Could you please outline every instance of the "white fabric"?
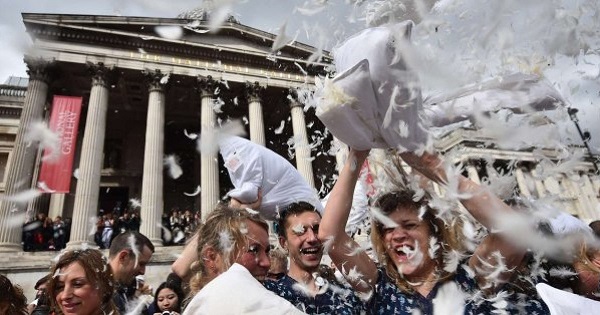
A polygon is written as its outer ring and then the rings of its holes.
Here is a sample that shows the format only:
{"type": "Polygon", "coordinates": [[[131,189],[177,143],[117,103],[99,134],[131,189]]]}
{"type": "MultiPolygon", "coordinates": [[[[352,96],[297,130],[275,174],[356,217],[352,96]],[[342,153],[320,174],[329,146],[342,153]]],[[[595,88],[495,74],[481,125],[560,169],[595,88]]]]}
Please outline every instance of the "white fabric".
{"type": "Polygon", "coordinates": [[[227,194],[243,203],[251,203],[256,201],[258,197],[258,190],[261,189],[262,201],[258,210],[265,219],[270,220],[276,219],[279,210],[293,202],[304,201],[313,205],[321,213],[323,209],[315,191],[292,165],[280,155],[262,146],[240,137],[233,136],[223,138],[219,141],[220,153],[223,157],[231,180],[235,188],[227,194]]]}
{"type": "Polygon", "coordinates": [[[441,127],[464,120],[471,119],[476,111],[481,113],[494,112],[504,109],[508,109],[516,113],[524,113],[533,111],[554,110],[565,102],[551,83],[536,75],[528,75],[520,73],[510,75],[463,87],[454,91],[427,97],[424,101],[424,112],[431,126],[441,127]]]}
{"type": "Polygon", "coordinates": [[[250,274],[246,268],[236,263],[231,266],[227,271],[221,274],[211,281],[196,294],[190,302],[183,313],[183,315],[196,315],[217,314],[221,315],[246,314],[305,314],[293,306],[291,303],[268,290],[250,274]]]}
{"type": "Polygon", "coordinates": [[[355,34],[334,51],[334,58],[338,75],[333,79],[333,88],[326,83],[322,91],[318,91],[319,103],[317,110],[317,115],[337,138],[356,149],[375,148],[396,148],[402,151],[413,151],[420,148],[427,141],[427,133],[421,122],[422,103],[420,87],[416,74],[409,70],[403,60],[400,47],[410,40],[412,21],[381,27],[370,28],[355,34]],[[356,113],[367,113],[366,122],[353,119],[343,120],[348,117],[354,117],[351,109],[356,113]],[[347,98],[340,98],[338,93],[332,93],[330,89],[341,89],[347,98]],[[363,135],[355,139],[348,139],[355,134],[363,135]],[[337,121],[331,118],[341,116],[337,121]],[[372,130],[373,124],[378,129],[372,130]],[[371,95],[375,96],[374,104],[371,95]]]}
{"type": "Polygon", "coordinates": [[[549,308],[551,315],[592,315],[600,313],[600,302],[589,299],[582,296],[554,288],[544,283],[541,283],[536,285],[537,292],[549,308]]]}
{"type": "Polygon", "coordinates": [[[550,219],[550,225],[552,232],[556,235],[563,235],[575,233],[581,233],[588,236],[592,234],[591,228],[581,220],[569,214],[564,212],[560,212],[555,218],[550,219]]]}
{"type": "MultiPolygon", "coordinates": [[[[350,235],[357,232],[358,229],[365,227],[369,219],[368,197],[367,194],[368,188],[366,182],[366,172],[363,173],[356,183],[354,192],[352,200],[352,204],[348,220],[347,220],[345,228],[345,232],[350,235]]],[[[324,207],[325,207],[331,194],[328,194],[322,201],[324,207]]]]}

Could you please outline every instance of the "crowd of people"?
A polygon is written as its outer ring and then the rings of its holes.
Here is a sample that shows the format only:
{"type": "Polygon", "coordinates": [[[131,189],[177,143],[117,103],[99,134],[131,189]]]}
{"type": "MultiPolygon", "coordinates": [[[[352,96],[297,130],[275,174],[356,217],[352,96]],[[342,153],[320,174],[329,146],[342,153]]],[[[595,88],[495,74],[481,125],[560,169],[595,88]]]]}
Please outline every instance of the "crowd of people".
{"type": "MultiPolygon", "coordinates": [[[[416,121],[404,135],[380,132],[376,137],[365,137],[367,145],[359,150],[360,142],[352,146],[324,208],[313,200],[315,193],[308,188],[307,194],[286,198],[308,186],[300,180],[288,182],[263,175],[278,166],[285,175],[293,167],[275,157],[265,163],[266,149],[249,141],[224,137],[230,151],[220,150],[231,177],[236,188],[217,205],[200,224],[199,216],[189,211],[174,210],[162,217],[163,237],[166,244],[187,243],[171,267],[171,273],[155,291],[137,277],[144,275],[155,249],[151,241],[139,232],[140,215],[124,213],[119,219],[105,213],[98,221],[96,240],[99,247],[109,249],[107,258],[99,250],[90,248],[72,249],[61,252],[46,277],[40,279],[38,297],[30,308],[32,314],[70,314],[87,315],[110,314],[167,314],[183,315],[214,314],[563,314],[566,310],[590,315],[599,308],[600,296],[600,222],[593,222],[588,226],[573,216],[555,213],[551,216],[533,215],[512,202],[503,200],[486,187],[450,170],[441,156],[431,150],[419,150],[421,126],[416,126],[417,113],[403,103],[398,111],[416,121]],[[371,204],[370,249],[358,243],[346,229],[360,172],[373,147],[380,147],[382,141],[388,149],[384,169],[371,204]],[[269,225],[265,218],[276,221],[277,245],[269,243],[269,225]],[[327,252],[336,269],[323,265],[323,257],[327,252]],[[441,199],[435,187],[445,187],[445,199],[441,199]],[[411,167],[409,173],[401,162],[411,167]]],[[[27,312],[21,291],[1,277],[0,311],[10,308],[14,314],[27,312]]],[[[392,98],[398,97],[396,86],[387,83],[388,58],[396,60],[386,36],[377,73],[386,83],[378,92],[392,98]]],[[[363,70],[368,65],[362,56],[347,56],[349,65],[362,60],[351,71],[363,70]]],[[[43,238],[55,224],[42,216],[38,220],[43,238]]],[[[331,114],[330,119],[348,129],[348,121],[331,114]]],[[[335,90],[333,100],[348,99],[341,91],[335,90]]],[[[358,40],[349,52],[353,53],[365,43],[358,40]]],[[[401,34],[410,33],[410,24],[404,23],[401,34]]],[[[372,87],[371,81],[354,87],[372,87]]],[[[346,134],[348,141],[361,140],[346,134]]],[[[369,49],[378,50],[378,45],[369,45],[369,49]]],[[[336,58],[338,67],[344,58],[336,58]]]]}
{"type": "MultiPolygon", "coordinates": [[[[64,219],[59,215],[54,219],[47,217],[45,213],[38,213],[34,219],[26,222],[23,227],[22,243],[24,251],[59,251],[65,248],[70,236],[70,219],[64,219]]],[[[108,249],[112,241],[118,234],[128,231],[139,231],[141,223],[140,211],[126,210],[121,213],[115,211],[107,213],[101,210],[97,218],[94,239],[95,244],[101,249],[108,249]]],[[[201,222],[200,212],[187,209],[183,211],[173,207],[169,212],[165,212],[162,217],[162,237],[164,245],[182,245],[191,237],[201,222]]]]}
{"type": "Polygon", "coordinates": [[[38,213],[34,219],[26,222],[23,227],[23,232],[22,239],[24,251],[39,251],[56,250],[56,251],[64,249],[69,239],[70,231],[70,219],[63,220],[62,216],[57,216],[54,220],[43,213],[38,213]]]}

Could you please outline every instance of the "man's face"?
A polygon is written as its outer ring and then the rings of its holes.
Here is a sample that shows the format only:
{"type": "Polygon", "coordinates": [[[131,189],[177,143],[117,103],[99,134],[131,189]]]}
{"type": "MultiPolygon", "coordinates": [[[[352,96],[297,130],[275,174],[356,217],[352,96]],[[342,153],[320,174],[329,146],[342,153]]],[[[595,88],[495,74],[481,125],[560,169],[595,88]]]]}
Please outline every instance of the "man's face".
{"type": "Polygon", "coordinates": [[[136,276],[145,274],[146,266],[150,260],[152,253],[150,249],[146,246],[144,246],[143,251],[137,254],[137,258],[134,253],[130,252],[123,260],[121,265],[121,269],[119,273],[121,275],[120,280],[124,283],[130,285],[134,283],[136,276]]]}
{"type": "Polygon", "coordinates": [[[236,261],[239,264],[243,266],[256,278],[260,281],[264,280],[270,267],[270,260],[269,255],[270,247],[268,239],[268,232],[258,224],[250,220],[246,220],[247,229],[248,231],[246,235],[246,243],[236,261]]]}
{"type": "Polygon", "coordinates": [[[282,247],[288,250],[291,266],[295,266],[302,270],[309,272],[316,271],[320,263],[323,253],[322,243],[318,238],[318,229],[321,219],[319,215],[313,211],[308,211],[295,215],[289,215],[286,220],[285,232],[287,237],[279,239],[282,247]]]}

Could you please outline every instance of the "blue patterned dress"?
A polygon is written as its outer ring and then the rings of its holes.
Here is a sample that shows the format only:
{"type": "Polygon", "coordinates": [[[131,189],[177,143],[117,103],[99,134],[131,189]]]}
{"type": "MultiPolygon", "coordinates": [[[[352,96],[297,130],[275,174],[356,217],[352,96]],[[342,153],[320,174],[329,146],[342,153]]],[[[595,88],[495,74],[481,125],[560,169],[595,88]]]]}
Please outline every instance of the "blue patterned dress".
{"type": "MultiPolygon", "coordinates": [[[[413,293],[400,291],[393,281],[387,274],[383,268],[378,268],[378,279],[374,295],[368,303],[367,307],[369,314],[386,315],[390,314],[405,315],[410,315],[417,314],[428,315],[433,314],[433,300],[436,296],[439,289],[445,282],[438,282],[426,297],[416,292],[413,293]]],[[[536,296],[525,296],[521,294],[508,294],[506,298],[506,307],[499,310],[496,306],[502,307],[503,303],[493,304],[497,301],[491,301],[485,300],[479,290],[477,282],[469,274],[465,268],[464,263],[458,267],[455,276],[448,280],[456,283],[460,289],[470,295],[465,302],[464,314],[472,315],[479,314],[549,314],[549,311],[545,304],[536,296]]]]}
{"type": "Polygon", "coordinates": [[[325,314],[346,315],[365,314],[365,308],[363,303],[349,290],[330,283],[326,291],[313,297],[305,295],[304,293],[294,287],[298,282],[286,275],[277,281],[268,280],[263,283],[266,288],[271,291],[290,302],[302,311],[308,314],[325,314]]]}

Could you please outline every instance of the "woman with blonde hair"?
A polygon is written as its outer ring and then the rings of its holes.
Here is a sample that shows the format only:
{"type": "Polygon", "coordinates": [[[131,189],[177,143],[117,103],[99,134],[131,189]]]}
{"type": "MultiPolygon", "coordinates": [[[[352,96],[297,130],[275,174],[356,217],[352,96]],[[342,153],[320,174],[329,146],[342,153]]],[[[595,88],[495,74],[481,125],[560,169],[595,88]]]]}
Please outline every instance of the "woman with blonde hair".
{"type": "MultiPolygon", "coordinates": [[[[486,314],[494,312],[521,313],[548,313],[546,306],[533,296],[517,306],[514,298],[508,295],[504,304],[492,299],[485,300],[486,294],[498,292],[513,275],[513,269],[521,263],[526,249],[511,244],[502,233],[490,233],[482,241],[471,256],[461,259],[460,250],[461,245],[456,235],[456,216],[448,215],[436,210],[436,205],[427,194],[419,194],[407,187],[398,187],[389,192],[383,192],[376,202],[371,237],[379,264],[375,262],[345,233],[344,228],[351,207],[353,191],[362,165],[370,151],[356,151],[351,149],[348,158],[332,191],[319,230],[319,239],[329,239],[329,255],[351,285],[367,302],[372,314],[413,314],[418,310],[422,314],[434,314],[434,304],[444,308],[436,311],[451,314],[486,314]],[[450,217],[445,221],[439,218],[450,217]]],[[[403,153],[399,156],[415,170],[436,182],[447,185],[450,194],[455,194],[472,216],[491,231],[495,226],[497,217],[514,211],[490,192],[462,176],[451,178],[446,173],[438,156],[428,153],[418,156],[413,153],[403,153]]]]}
{"type": "Polygon", "coordinates": [[[48,289],[52,309],[58,314],[96,315],[113,314],[119,314],[113,302],[114,282],[111,268],[106,259],[101,252],[95,249],[69,250],[61,254],[56,264],[52,267],[51,272],[52,277],[49,282],[48,289]]]}
{"type": "Polygon", "coordinates": [[[192,269],[195,273],[190,281],[190,286],[192,299],[185,308],[184,315],[194,314],[303,314],[290,303],[264,288],[260,282],[265,278],[270,266],[269,254],[270,248],[267,223],[251,210],[231,208],[220,204],[208,217],[196,235],[196,250],[197,261],[192,264],[192,269]]]}

